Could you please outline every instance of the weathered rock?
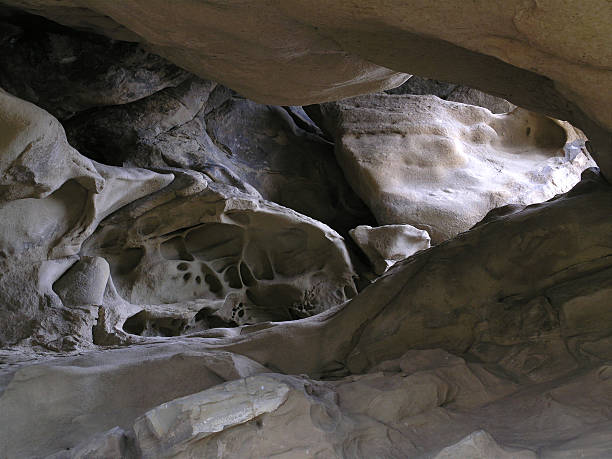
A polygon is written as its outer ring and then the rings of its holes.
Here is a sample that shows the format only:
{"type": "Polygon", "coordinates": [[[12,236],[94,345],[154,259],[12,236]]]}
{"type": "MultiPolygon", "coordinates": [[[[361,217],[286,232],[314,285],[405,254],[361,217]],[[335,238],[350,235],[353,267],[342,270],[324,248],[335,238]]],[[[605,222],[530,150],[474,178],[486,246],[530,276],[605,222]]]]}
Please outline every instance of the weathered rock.
{"type": "Polygon", "coordinates": [[[433,80],[416,76],[411,76],[405,83],[398,87],[384,92],[397,95],[407,94],[418,95],[434,95],[442,99],[452,101],[483,107],[488,109],[493,113],[504,113],[512,111],[516,106],[505,100],[491,95],[475,89],[441,81],[433,80]]]}
{"type": "Polygon", "coordinates": [[[166,403],[149,411],[135,421],[134,428],[138,449],[143,458],[151,458],[175,456],[179,454],[193,454],[193,444],[214,434],[255,419],[267,413],[277,410],[287,399],[290,387],[282,382],[270,377],[260,375],[240,380],[232,381],[219,386],[166,403]]]}
{"type": "Polygon", "coordinates": [[[426,231],[421,230],[409,225],[390,225],[373,228],[366,225],[362,225],[350,231],[350,234],[353,239],[366,255],[372,264],[376,274],[381,275],[396,263],[405,259],[417,252],[426,249],[430,247],[430,238],[426,231]]]}
{"type": "Polygon", "coordinates": [[[76,31],[36,16],[21,15],[7,18],[0,23],[0,54],[4,57],[0,62],[0,87],[15,95],[38,105],[60,119],[65,119],[76,113],[92,107],[127,103],[147,96],[169,86],[175,86],[187,78],[190,74],[160,57],[146,51],[138,44],[111,40],[99,35],[76,31]]]}
{"type": "Polygon", "coordinates": [[[243,193],[232,187],[208,181],[200,174],[192,172],[187,175],[178,171],[179,179],[163,190],[124,208],[102,222],[96,232],[85,244],[82,253],[103,258],[109,262],[114,287],[119,297],[131,304],[123,304],[111,288],[104,303],[105,331],[123,338],[126,333],[144,336],[174,336],[212,327],[296,319],[313,315],[344,302],[355,294],[352,265],[341,237],[328,227],[291,210],[262,200],[256,195],[243,193]]]}
{"type": "Polygon", "coordinates": [[[427,231],[436,244],[467,230],[494,208],[508,204],[529,204],[543,201],[568,190],[579,180],[580,172],[593,163],[584,147],[584,142],[571,126],[519,109],[507,114],[495,115],[483,108],[443,101],[432,96],[390,95],[378,94],[321,105],[322,118],[336,139],[336,156],[351,185],[371,209],[380,225],[408,224],[427,231]]]}
{"type": "Polygon", "coordinates": [[[5,254],[0,275],[0,342],[6,346],[33,337],[34,343],[57,349],[70,349],[93,342],[92,327],[103,341],[125,341],[130,335],[169,336],[214,327],[307,317],[346,301],[355,294],[352,265],[342,238],[329,227],[289,209],[264,201],[254,189],[247,193],[196,172],[174,171],[182,178],[167,186],[175,177],[138,169],[107,166],[87,160],[67,144],[60,125],[46,112],[3,92],[4,108],[21,110],[20,124],[10,125],[15,113],[8,111],[8,137],[1,157],[7,171],[16,171],[15,163],[30,173],[19,176],[21,186],[6,187],[9,199],[0,206],[0,251],[5,254]],[[69,164],[72,168],[48,168],[36,161],[48,151],[57,155],[57,164],[69,164]],[[81,254],[100,258],[92,265],[84,258],[65,273],[81,254]],[[97,188],[89,190],[78,182],[93,182],[97,188]],[[81,244],[100,226],[81,251],[81,244]],[[132,207],[125,205],[148,194],[132,207]],[[14,264],[14,256],[19,256],[23,262],[14,264]],[[112,283],[107,282],[109,262],[112,283]]]}
{"type": "Polygon", "coordinates": [[[59,280],[54,283],[53,288],[60,298],[65,306],[94,305],[101,306],[103,302],[103,298],[110,272],[109,266],[105,259],[97,257],[95,258],[83,257],[73,265],[59,280]]]}
{"type": "MultiPolygon", "coordinates": [[[[224,352],[208,352],[194,342],[189,345],[165,343],[156,345],[106,351],[93,351],[86,354],[13,369],[9,384],[0,388],[0,417],[3,427],[0,431],[0,444],[6,457],[27,457],[51,454],[60,449],[72,448],[89,437],[118,426],[124,430],[129,429],[136,418],[162,403],[232,380],[264,372],[264,367],[244,357],[224,352]]],[[[97,443],[101,439],[97,436],[91,441],[97,443]]],[[[81,444],[79,449],[87,450],[86,445],[81,444]]]]}
{"type": "Polygon", "coordinates": [[[610,34],[612,9],[606,0],[597,0],[585,7],[569,1],[546,0],[538,3],[510,0],[501,6],[494,2],[465,4],[460,0],[433,3],[426,0],[396,0],[384,3],[379,0],[362,2],[317,0],[309,2],[263,0],[254,8],[245,8],[242,2],[223,3],[223,7],[213,3],[155,0],[133,0],[129,2],[101,2],[97,0],[69,0],[59,5],[53,0],[1,0],[3,4],[48,17],[66,25],[95,30],[115,38],[146,43],[152,50],[200,76],[218,81],[257,101],[282,105],[301,105],[337,99],[398,86],[408,76],[387,70],[392,69],[469,86],[506,99],[517,105],[571,122],[585,131],[598,153],[596,159],[605,173],[612,171],[611,101],[612,85],[610,34]]]}
{"type": "Polygon", "coordinates": [[[179,345],[153,345],[144,353],[141,346],[121,350],[95,352],[50,363],[26,366],[16,372],[0,399],[0,406],[7,409],[7,418],[18,426],[27,421],[41,427],[52,425],[54,431],[71,433],[67,438],[50,438],[49,433],[36,433],[36,443],[20,444],[23,431],[9,445],[8,453],[47,454],[60,447],[68,448],[52,457],[79,457],[78,452],[113,448],[122,450],[126,457],[273,457],[282,453],[285,457],[463,457],[533,458],[536,450],[552,455],[556,450],[594,458],[609,455],[610,446],[604,433],[610,422],[610,378],[601,377],[608,367],[582,371],[542,384],[517,383],[483,363],[470,363],[440,350],[410,351],[397,360],[387,361],[370,373],[321,382],[307,377],[268,373],[248,359],[226,353],[202,352],[202,344],[191,339],[179,345]],[[62,397],[40,403],[39,396],[22,404],[23,390],[16,390],[25,379],[27,388],[51,382],[62,383],[54,391],[62,397]],[[95,398],[73,406],[71,410],[41,410],[33,421],[26,410],[14,410],[17,403],[28,409],[33,402],[49,408],[59,400],[67,404],[79,397],[86,386],[95,398]],[[168,368],[153,381],[147,381],[148,395],[120,408],[116,404],[140,390],[143,376],[154,369],[168,368]],[[98,407],[101,416],[95,418],[88,410],[108,393],[108,386],[123,390],[110,406],[98,407]],[[199,386],[202,390],[170,401],[171,395],[199,386]],[[156,398],[167,401],[142,413],[156,398]],[[87,422],[75,426],[74,418],[87,422]],[[567,443],[572,449],[561,449],[567,443]]]}
{"type": "MultiPolygon", "coordinates": [[[[0,172],[2,179],[0,186],[0,341],[2,345],[14,344],[24,339],[33,337],[36,342],[55,348],[73,348],[80,339],[91,342],[91,330],[98,312],[90,302],[98,303],[106,282],[104,273],[93,269],[90,285],[76,286],[57,284],[67,302],[65,306],[53,289],[53,285],[74,262],[84,240],[91,234],[102,219],[127,203],[166,186],[173,178],[171,174],[162,175],[150,171],[106,166],[90,161],[68,145],[62,128],[56,119],[40,108],[0,91],[0,172]],[[79,304],[86,296],[88,302],[79,304]],[[72,290],[83,289],[82,294],[72,290]]],[[[74,272],[68,276],[79,276],[74,272]]]]}
{"type": "Polygon", "coordinates": [[[397,358],[406,350],[440,348],[494,364],[505,373],[522,381],[546,381],[568,373],[583,365],[603,364],[610,356],[608,349],[610,277],[612,188],[589,169],[583,180],[571,191],[548,202],[525,207],[522,211],[498,216],[462,235],[414,256],[397,266],[340,308],[301,321],[270,325],[266,329],[220,330],[201,333],[202,337],[210,336],[213,346],[252,357],[286,373],[306,373],[316,377],[363,372],[385,360],[397,358]],[[575,320],[567,325],[562,310],[577,311],[586,307],[599,321],[575,320]]]}
{"type": "Polygon", "coordinates": [[[493,458],[505,459],[534,459],[538,456],[532,451],[526,451],[512,452],[500,447],[488,433],[482,430],[480,430],[471,434],[456,444],[445,448],[436,455],[434,459],[445,459],[462,458],[485,459],[493,458]]]}
{"type": "Polygon", "coordinates": [[[317,128],[302,111],[258,104],[232,94],[229,90],[215,83],[194,78],[175,88],[170,88],[135,103],[86,112],[64,123],[70,143],[87,156],[108,164],[152,168],[179,167],[198,171],[246,191],[251,185],[267,200],[283,205],[327,224],[344,234],[359,223],[373,223],[374,219],[368,209],[349,187],[333,155],[333,146],[316,133],[317,128]]]}

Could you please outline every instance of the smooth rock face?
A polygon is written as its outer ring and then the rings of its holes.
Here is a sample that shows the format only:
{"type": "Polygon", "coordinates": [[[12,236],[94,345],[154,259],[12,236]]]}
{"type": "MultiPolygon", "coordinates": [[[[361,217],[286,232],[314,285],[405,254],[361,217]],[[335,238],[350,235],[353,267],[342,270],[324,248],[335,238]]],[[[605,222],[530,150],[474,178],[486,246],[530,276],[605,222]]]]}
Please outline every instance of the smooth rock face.
{"type": "Polygon", "coordinates": [[[568,190],[578,181],[582,170],[594,164],[572,127],[520,109],[507,114],[495,115],[483,108],[448,102],[432,96],[388,95],[378,94],[350,99],[320,106],[321,116],[336,140],[336,156],[351,185],[371,209],[380,225],[408,224],[427,231],[436,244],[470,228],[494,208],[508,204],[529,204],[543,201],[568,190]]]}
{"type": "Polygon", "coordinates": [[[127,103],[147,96],[169,86],[176,86],[188,77],[189,73],[175,66],[156,55],[148,52],[137,44],[117,41],[95,34],[81,33],[35,16],[21,16],[7,18],[10,22],[0,21],[0,54],[4,57],[0,62],[0,87],[15,95],[38,105],[60,119],[65,119],[78,112],[94,107],[127,103]]]}
{"type": "Polygon", "coordinates": [[[362,225],[350,231],[350,234],[353,239],[366,255],[372,264],[376,274],[381,275],[396,263],[405,259],[417,252],[426,249],[430,247],[430,238],[426,231],[420,230],[409,225],[389,225],[373,228],[366,225],[362,225]]]}
{"type": "Polygon", "coordinates": [[[516,106],[501,98],[490,95],[472,88],[467,87],[435,80],[428,79],[412,75],[405,83],[398,87],[384,92],[390,94],[399,95],[403,94],[424,95],[435,95],[442,99],[487,108],[493,113],[506,113],[512,111],[516,106]]]}
{"type": "Polygon", "coordinates": [[[70,143],[83,154],[107,164],[154,168],[177,167],[199,171],[214,179],[237,187],[245,191],[252,186],[267,200],[283,205],[329,225],[343,234],[360,223],[373,223],[374,219],[367,208],[349,187],[333,156],[333,146],[318,133],[318,129],[297,106],[291,109],[257,104],[234,94],[226,88],[213,82],[192,78],[176,88],[170,88],[135,103],[89,111],[64,122],[70,143]]]}
{"type": "Polygon", "coordinates": [[[480,430],[471,434],[456,444],[445,448],[436,455],[435,459],[469,458],[478,459],[486,459],[494,457],[501,459],[534,459],[537,457],[535,453],[531,451],[510,452],[500,447],[490,435],[484,431],[480,430]]]}
{"type": "MultiPolygon", "coordinates": [[[[265,368],[249,359],[225,352],[207,352],[200,346],[167,343],[154,346],[139,346],[135,348],[91,352],[84,355],[13,369],[9,384],[0,388],[0,410],[3,427],[0,431],[0,444],[6,457],[27,457],[50,454],[60,449],[71,448],[96,434],[95,443],[99,442],[98,435],[118,426],[125,430],[129,429],[135,419],[162,403],[233,380],[265,372],[265,368]]],[[[106,434],[105,444],[111,441],[106,434]]],[[[85,445],[81,445],[81,450],[86,450],[85,445]]]]}
{"type": "Polygon", "coordinates": [[[103,259],[88,268],[86,262],[79,263],[67,274],[68,278],[84,280],[80,286],[68,285],[59,278],[75,263],[83,241],[91,234],[102,219],[127,203],[160,189],[172,181],[173,175],[156,173],[140,169],[110,167],[90,161],[68,145],[62,128],[56,119],[40,108],[0,91],[0,172],[2,179],[0,189],[0,343],[7,346],[29,338],[43,345],[55,348],[72,348],[80,341],[91,341],[91,331],[97,315],[97,308],[108,277],[108,265],[103,259]],[[64,296],[65,305],[58,296],[64,296]]]}
{"type": "Polygon", "coordinates": [[[214,434],[255,419],[267,413],[277,410],[287,399],[291,387],[269,376],[260,375],[229,382],[222,385],[163,404],[146,413],[133,424],[139,452],[146,458],[174,456],[181,453],[193,454],[193,444],[214,434]]]}

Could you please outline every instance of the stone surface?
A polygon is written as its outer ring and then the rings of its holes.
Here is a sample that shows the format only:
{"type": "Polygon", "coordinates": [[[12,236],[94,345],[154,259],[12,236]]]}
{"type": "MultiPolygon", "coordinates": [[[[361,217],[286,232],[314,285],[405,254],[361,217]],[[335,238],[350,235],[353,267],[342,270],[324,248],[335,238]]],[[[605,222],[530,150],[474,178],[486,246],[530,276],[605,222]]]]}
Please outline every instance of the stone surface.
{"type": "Polygon", "coordinates": [[[510,452],[500,447],[490,435],[484,431],[480,430],[471,434],[456,444],[445,448],[436,455],[434,459],[470,458],[477,459],[499,458],[500,459],[534,459],[538,456],[532,451],[510,452]]]}
{"type": "MultiPolygon", "coordinates": [[[[261,106],[217,84],[192,78],[184,86],[162,89],[165,74],[138,47],[44,25],[32,36],[26,24],[13,22],[0,31],[0,46],[16,58],[0,65],[41,61],[49,75],[24,75],[24,84],[37,80],[39,98],[72,104],[97,85],[96,75],[110,76],[109,93],[123,95],[114,69],[127,71],[126,88],[138,100],[121,106],[95,107],[71,117],[83,143],[92,142],[92,161],[69,146],[58,121],[43,110],[0,91],[0,456],[6,457],[437,457],[612,457],[612,311],[612,187],[592,168],[572,190],[536,205],[501,199],[498,187],[481,214],[502,203],[464,233],[406,259],[355,295],[354,269],[343,239],[326,224],[269,201],[273,199],[305,212],[308,207],[336,226],[365,224],[331,193],[307,194],[314,187],[336,190],[344,187],[331,167],[329,139],[299,106],[261,106]],[[61,54],[66,50],[94,49],[117,62],[74,82],[76,100],[62,88],[62,71],[89,62],[61,54]],[[138,86],[138,68],[147,69],[150,88],[138,86]],[[96,161],[110,157],[114,166],[96,161]]],[[[406,77],[378,65],[451,81],[446,98],[488,104],[466,84],[548,114],[582,123],[604,170],[609,172],[609,78],[607,5],[541,1],[536,3],[369,2],[234,2],[51,0],[2,0],[95,32],[140,43],[205,76],[220,75],[224,82],[268,103],[316,102],[399,84],[406,77]]],[[[386,100],[374,112],[384,113],[387,125],[359,128],[352,144],[338,142],[338,148],[412,142],[420,168],[410,178],[423,206],[441,205],[426,187],[450,177],[456,185],[454,209],[474,208],[473,193],[489,182],[522,198],[531,189],[541,199],[575,173],[585,151],[584,136],[565,125],[521,111],[496,116],[482,108],[426,97],[376,95],[362,100],[386,100]],[[414,103],[408,115],[388,100],[432,101],[430,109],[414,103]],[[457,163],[477,157],[481,166],[468,170],[457,163]]],[[[391,163],[370,170],[383,186],[402,169],[391,163]]]]}
{"type": "Polygon", "coordinates": [[[0,343],[4,346],[28,339],[53,348],[72,348],[82,339],[91,342],[91,330],[98,310],[92,305],[98,303],[106,285],[105,260],[88,269],[84,261],[67,275],[73,279],[87,277],[85,283],[77,287],[59,280],[58,291],[67,301],[65,305],[52,287],[69,267],[75,263],[82,243],[91,234],[102,219],[127,203],[164,187],[173,180],[173,175],[155,173],[147,170],[112,167],[90,161],[68,145],[62,128],[56,119],[38,107],[0,91],[0,257],[0,343]]]}
{"type": "Polygon", "coordinates": [[[488,109],[493,113],[506,113],[512,111],[516,106],[501,98],[490,95],[475,89],[454,84],[420,77],[412,75],[405,83],[398,87],[384,92],[396,95],[406,94],[419,95],[434,95],[442,99],[452,101],[483,107],[488,109]]]}
{"type": "MultiPolygon", "coordinates": [[[[55,453],[59,449],[72,448],[93,435],[101,434],[116,426],[126,430],[131,427],[135,419],[164,402],[212,387],[224,382],[264,372],[266,368],[246,358],[224,352],[207,352],[202,346],[166,343],[161,345],[93,352],[30,366],[19,367],[12,371],[10,382],[0,388],[0,410],[3,428],[0,432],[0,442],[5,457],[31,457],[55,453]]],[[[85,445],[80,445],[80,450],[86,450],[85,445]]]]}
{"type": "Polygon", "coordinates": [[[332,100],[399,86],[407,77],[406,72],[472,87],[506,99],[517,105],[571,122],[583,130],[591,140],[604,174],[612,171],[611,101],[612,83],[610,44],[612,9],[607,0],[597,0],[585,7],[568,0],[546,0],[535,3],[522,0],[471,3],[455,0],[432,3],[427,0],[394,0],[389,2],[344,0],[330,4],[325,0],[307,2],[266,0],[246,9],[240,0],[227,3],[153,0],[133,0],[129,2],[110,2],[95,0],[70,0],[58,4],[53,0],[2,0],[2,4],[45,16],[63,24],[106,34],[111,37],[143,43],[156,53],[202,77],[218,81],[257,101],[282,105],[297,105],[332,100]]]}
{"type": "Polygon", "coordinates": [[[5,173],[5,200],[0,206],[0,251],[3,255],[0,277],[0,343],[10,346],[27,341],[53,349],[73,349],[79,346],[91,346],[97,338],[100,344],[137,341],[142,336],[172,336],[209,328],[308,317],[342,303],[356,293],[353,267],[342,238],[329,227],[292,210],[264,200],[252,187],[238,188],[198,172],[174,169],[163,175],[142,169],[107,166],[88,160],[67,144],[62,128],[52,116],[33,105],[2,92],[5,146],[0,157],[5,173]],[[51,151],[57,166],[51,167],[41,159],[51,151]]]}
{"type": "Polygon", "coordinates": [[[342,238],[328,227],[291,210],[262,200],[256,195],[243,193],[232,187],[207,180],[200,174],[192,172],[188,175],[177,170],[175,174],[179,177],[173,184],[157,193],[125,207],[101,223],[97,230],[83,247],[82,254],[105,258],[109,263],[113,285],[108,287],[103,309],[104,339],[124,339],[126,334],[146,336],[174,336],[217,326],[227,327],[269,321],[291,320],[311,316],[344,302],[355,294],[354,271],[342,238]]]}
{"type": "Polygon", "coordinates": [[[436,244],[467,230],[494,208],[508,204],[529,204],[543,201],[568,190],[578,181],[582,170],[594,164],[583,146],[584,141],[571,126],[519,109],[507,114],[495,115],[483,108],[448,102],[432,96],[394,95],[376,94],[320,105],[320,117],[336,139],[336,156],[351,185],[371,209],[380,225],[408,224],[427,231],[436,244]]]}
{"type": "Polygon", "coordinates": [[[0,53],[4,57],[0,62],[0,87],[20,98],[27,100],[45,109],[60,119],[68,118],[74,114],[92,107],[121,104],[140,99],[169,86],[175,86],[187,78],[189,73],[146,51],[137,44],[111,40],[100,35],[75,31],[39,17],[28,15],[17,15],[0,20],[0,53]]]}
{"type": "Polygon", "coordinates": [[[390,225],[373,228],[366,225],[361,225],[350,231],[350,235],[360,248],[366,255],[374,268],[376,274],[381,275],[396,263],[405,259],[417,252],[426,249],[430,247],[430,238],[426,231],[421,230],[409,225],[390,225]]]}
{"type": "Polygon", "coordinates": [[[252,186],[266,199],[290,208],[327,224],[344,234],[350,229],[361,223],[373,223],[374,219],[367,208],[349,187],[333,156],[333,146],[318,133],[318,129],[301,109],[262,105],[240,97],[216,83],[193,78],[176,88],[170,88],[135,103],[89,111],[64,123],[70,143],[82,153],[103,163],[150,168],[178,167],[202,172],[214,178],[244,190],[252,186]]]}

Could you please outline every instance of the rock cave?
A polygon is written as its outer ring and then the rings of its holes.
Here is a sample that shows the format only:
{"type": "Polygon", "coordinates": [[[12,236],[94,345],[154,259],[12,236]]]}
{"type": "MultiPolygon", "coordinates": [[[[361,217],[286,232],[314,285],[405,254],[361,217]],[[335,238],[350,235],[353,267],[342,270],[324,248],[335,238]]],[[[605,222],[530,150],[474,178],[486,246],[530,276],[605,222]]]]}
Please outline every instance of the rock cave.
{"type": "Polygon", "coordinates": [[[425,0],[0,0],[0,458],[365,458],[612,458],[612,2],[608,0],[429,1],[425,0]]]}

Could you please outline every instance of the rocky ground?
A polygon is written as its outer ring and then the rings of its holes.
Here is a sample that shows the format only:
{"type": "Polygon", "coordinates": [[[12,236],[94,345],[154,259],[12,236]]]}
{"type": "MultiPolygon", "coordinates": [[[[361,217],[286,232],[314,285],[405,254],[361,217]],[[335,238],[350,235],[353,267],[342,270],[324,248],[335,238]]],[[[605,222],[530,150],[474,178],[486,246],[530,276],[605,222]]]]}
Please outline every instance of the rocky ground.
{"type": "MultiPolygon", "coordinates": [[[[515,9],[515,26],[541,44],[527,52],[517,43],[505,44],[510,63],[490,63],[490,72],[479,80],[472,74],[490,61],[482,50],[492,38],[475,43],[458,31],[451,42],[445,31],[404,30],[390,15],[376,19],[412,43],[411,53],[425,46],[456,46],[467,60],[453,71],[439,62],[413,64],[426,75],[448,77],[449,83],[392,71],[409,69],[388,49],[374,60],[371,48],[388,42],[364,7],[326,6],[336,25],[304,6],[264,2],[237,28],[238,3],[184,2],[165,16],[165,29],[159,27],[160,2],[30,1],[3,1],[0,7],[0,413],[0,458],[246,457],[597,458],[612,456],[612,197],[606,131],[609,116],[589,88],[577,88],[552,67],[561,58],[546,52],[546,26],[539,36],[528,27],[543,11],[558,20],[549,7],[515,9]],[[459,83],[474,83],[525,107],[459,83]],[[262,17],[275,34],[254,34],[262,17]],[[368,45],[354,38],[365,30],[372,34],[368,45]]],[[[606,71],[585,44],[581,82],[606,71]]],[[[431,28],[448,7],[421,13],[431,28]]]]}

